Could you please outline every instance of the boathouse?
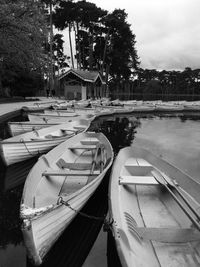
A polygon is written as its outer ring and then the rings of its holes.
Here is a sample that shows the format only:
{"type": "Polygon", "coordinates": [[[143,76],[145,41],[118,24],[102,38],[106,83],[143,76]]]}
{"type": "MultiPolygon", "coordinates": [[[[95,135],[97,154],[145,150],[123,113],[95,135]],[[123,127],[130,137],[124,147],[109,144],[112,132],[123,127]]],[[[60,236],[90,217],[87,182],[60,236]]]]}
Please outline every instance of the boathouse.
{"type": "Polygon", "coordinates": [[[106,86],[106,85],[99,71],[88,71],[75,69],[71,69],[69,70],[58,78],[59,82],[59,95],[64,97],[68,100],[77,99],[75,100],[94,98],[98,98],[107,97],[106,86]]]}

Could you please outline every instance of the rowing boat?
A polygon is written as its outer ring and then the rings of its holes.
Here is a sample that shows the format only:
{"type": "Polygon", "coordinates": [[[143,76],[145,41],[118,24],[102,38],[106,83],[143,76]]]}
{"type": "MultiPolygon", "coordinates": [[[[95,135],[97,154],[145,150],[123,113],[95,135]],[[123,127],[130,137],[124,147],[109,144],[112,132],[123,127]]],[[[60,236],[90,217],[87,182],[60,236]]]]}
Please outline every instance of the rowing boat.
{"type": "Polygon", "coordinates": [[[73,114],[68,114],[64,116],[56,115],[50,115],[42,113],[28,113],[28,118],[30,122],[36,122],[58,123],[62,123],[70,121],[81,120],[79,119],[84,119],[92,121],[95,117],[94,115],[86,114],[81,115],[81,116],[75,113],[73,114]]]}
{"type": "Polygon", "coordinates": [[[23,121],[21,122],[8,122],[8,130],[11,136],[14,136],[22,134],[28,132],[37,130],[48,127],[53,126],[60,123],[56,123],[40,122],[35,123],[28,121],[23,121]]]}
{"type": "Polygon", "coordinates": [[[75,121],[59,124],[49,127],[38,130],[36,130],[19,135],[0,141],[0,154],[4,162],[7,166],[17,162],[23,161],[29,158],[40,155],[48,151],[62,142],[80,132],[85,131],[90,127],[90,121],[86,120],[75,120],[75,121]]]}
{"type": "Polygon", "coordinates": [[[63,102],[58,101],[54,100],[56,101],[49,101],[43,102],[45,101],[41,102],[39,101],[34,103],[31,105],[24,106],[23,105],[22,110],[27,111],[42,111],[46,109],[49,109],[52,105],[56,105],[56,104],[58,105],[64,102],[62,101],[63,102]]]}
{"type": "Polygon", "coordinates": [[[102,133],[87,132],[79,134],[64,142],[46,154],[42,156],[31,170],[26,180],[21,202],[20,216],[23,221],[22,226],[22,230],[25,244],[29,258],[37,265],[41,264],[46,254],[64,230],[71,222],[94,192],[102,180],[112,163],[113,159],[113,153],[111,145],[107,138],[102,133]]]}
{"type": "Polygon", "coordinates": [[[168,266],[173,267],[188,266],[200,266],[200,205],[195,198],[182,187],[179,182],[187,177],[189,185],[194,191],[194,195],[200,193],[200,185],[178,169],[152,154],[152,153],[139,147],[134,146],[121,149],[113,165],[109,188],[109,212],[112,219],[112,231],[119,256],[122,266],[135,267],[141,266],[146,267],[168,266]]]}

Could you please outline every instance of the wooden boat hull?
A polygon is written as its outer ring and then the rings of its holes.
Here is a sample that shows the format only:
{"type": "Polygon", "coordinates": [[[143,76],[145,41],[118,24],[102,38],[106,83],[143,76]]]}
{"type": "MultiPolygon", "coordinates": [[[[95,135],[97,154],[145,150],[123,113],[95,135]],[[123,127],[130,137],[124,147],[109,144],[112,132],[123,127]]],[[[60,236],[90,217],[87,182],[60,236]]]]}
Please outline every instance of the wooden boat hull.
{"type": "Polygon", "coordinates": [[[40,141],[42,140],[35,141],[15,142],[1,143],[0,146],[0,152],[3,160],[6,165],[8,166],[15,163],[20,162],[33,157],[38,156],[48,151],[59,144],[64,141],[68,138],[72,136],[72,135],[67,137],[59,138],[56,140],[48,140],[40,141]]]}
{"type": "Polygon", "coordinates": [[[29,258],[37,265],[41,264],[46,254],[64,230],[71,222],[99,185],[113,161],[113,153],[112,148],[108,140],[100,133],[96,134],[87,132],[85,133],[81,133],[66,141],[55,148],[45,155],[41,157],[32,169],[27,178],[24,188],[21,204],[20,215],[23,221],[22,228],[23,235],[29,258]],[[66,180],[66,175],[58,177],[58,174],[50,175],[44,178],[43,173],[47,170],[51,168],[60,172],[61,170],[56,163],[61,158],[65,158],[76,163],[77,161],[84,162],[93,160],[94,155],[87,150],[85,155],[84,154],[81,147],[81,153],[77,156],[78,150],[73,153],[70,147],[76,145],[80,140],[84,140],[86,138],[96,138],[96,135],[98,140],[102,143],[106,151],[106,162],[105,167],[100,173],[95,175],[92,179],[84,176],[80,178],[80,183],[83,183],[81,187],[78,183],[78,188],[74,190],[75,175],[72,181],[72,185],[69,184],[70,175],[66,180]],[[67,201],[65,206],[60,200],[61,195],[64,201],[67,201]],[[73,190],[69,192],[70,185],[73,190]],[[68,158],[71,154],[72,159],[68,158]],[[67,187],[64,183],[68,183],[67,187]],[[65,192],[63,195],[63,187],[65,192]]]}
{"type": "MultiPolygon", "coordinates": [[[[159,159],[152,154],[135,146],[121,149],[114,163],[112,170],[109,188],[109,211],[110,215],[113,220],[112,231],[122,266],[136,267],[139,266],[147,267],[166,266],[176,267],[183,266],[199,266],[200,262],[200,235],[199,231],[195,229],[191,222],[171,195],[162,184],[158,183],[156,179],[147,181],[148,175],[141,176],[140,169],[135,168],[136,163],[132,164],[135,160],[146,167],[160,170],[171,177],[185,178],[187,176],[174,167],[169,168],[170,165],[159,159]],[[141,160],[146,160],[150,165],[146,164],[141,160]],[[144,177],[145,181],[141,181],[141,177],[144,177]],[[178,176],[171,176],[176,173],[178,176]]],[[[190,184],[194,186],[197,194],[200,189],[200,184],[192,180],[188,177],[190,184]]],[[[199,204],[195,201],[192,203],[197,211],[199,207],[199,204]]]]}
{"type": "Polygon", "coordinates": [[[53,115],[39,114],[35,114],[29,113],[28,116],[29,121],[35,123],[35,122],[56,123],[62,123],[69,122],[82,119],[86,119],[91,121],[96,117],[87,114],[82,116],[77,115],[69,116],[59,116],[53,115]]]}
{"type": "Polygon", "coordinates": [[[172,111],[183,111],[184,109],[184,107],[180,105],[179,106],[175,105],[156,105],[155,108],[156,111],[165,111],[169,112],[172,111]]]}
{"type": "Polygon", "coordinates": [[[85,131],[89,128],[90,122],[86,120],[79,120],[69,123],[58,124],[53,126],[30,132],[19,135],[0,141],[0,154],[6,166],[37,156],[38,156],[46,152],[74,135],[78,132],[85,131]],[[81,128],[77,129],[78,126],[81,126],[81,128]]]}
{"type": "Polygon", "coordinates": [[[28,132],[41,129],[44,128],[53,126],[59,123],[32,123],[29,121],[25,121],[23,122],[8,122],[8,129],[11,136],[14,136],[22,134],[28,132]]]}
{"type": "Polygon", "coordinates": [[[83,192],[79,194],[75,201],[69,201],[71,208],[69,208],[63,205],[58,206],[41,216],[36,219],[32,220],[30,225],[25,222],[22,227],[22,231],[24,239],[26,245],[29,258],[37,265],[39,265],[42,263],[43,259],[49,250],[64,231],[72,221],[91,196],[95,191],[103,179],[103,175],[97,181],[96,179],[95,184],[92,185],[83,192]],[[34,237],[34,239],[38,241],[37,248],[30,240],[30,236],[34,237]],[[72,210],[73,208],[76,212],[72,210]]]}

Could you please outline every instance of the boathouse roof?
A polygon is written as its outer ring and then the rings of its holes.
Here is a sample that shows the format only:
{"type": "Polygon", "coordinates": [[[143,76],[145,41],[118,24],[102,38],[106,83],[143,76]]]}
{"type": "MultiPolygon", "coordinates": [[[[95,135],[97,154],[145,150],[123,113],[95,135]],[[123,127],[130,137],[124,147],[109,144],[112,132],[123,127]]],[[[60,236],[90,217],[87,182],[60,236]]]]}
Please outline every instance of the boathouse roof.
{"type": "Polygon", "coordinates": [[[93,83],[95,83],[99,78],[101,82],[103,84],[105,84],[105,83],[100,72],[96,71],[91,71],[75,69],[69,69],[68,71],[61,75],[58,79],[60,80],[72,74],[77,77],[86,82],[93,83]]]}

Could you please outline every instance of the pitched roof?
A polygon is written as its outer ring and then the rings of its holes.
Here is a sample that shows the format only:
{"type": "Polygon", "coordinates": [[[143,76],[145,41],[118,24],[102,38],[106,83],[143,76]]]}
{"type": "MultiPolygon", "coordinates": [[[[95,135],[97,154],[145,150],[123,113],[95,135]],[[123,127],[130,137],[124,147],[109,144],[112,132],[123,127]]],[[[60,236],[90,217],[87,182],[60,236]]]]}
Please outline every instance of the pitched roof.
{"type": "Polygon", "coordinates": [[[98,71],[90,71],[75,69],[71,69],[69,70],[60,76],[59,79],[60,80],[71,73],[78,77],[82,80],[86,82],[89,82],[94,83],[98,78],[99,77],[103,85],[105,83],[101,75],[98,71]]]}

